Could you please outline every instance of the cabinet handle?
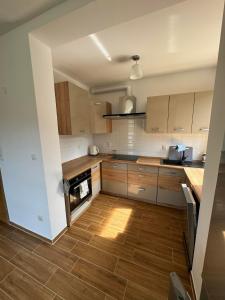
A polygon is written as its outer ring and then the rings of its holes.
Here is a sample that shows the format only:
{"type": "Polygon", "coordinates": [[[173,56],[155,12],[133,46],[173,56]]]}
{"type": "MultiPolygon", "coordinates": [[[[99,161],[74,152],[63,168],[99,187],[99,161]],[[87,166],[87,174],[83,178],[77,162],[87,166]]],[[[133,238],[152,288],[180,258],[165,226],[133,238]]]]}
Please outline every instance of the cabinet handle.
{"type": "Polygon", "coordinates": [[[174,128],[174,131],[178,132],[183,131],[184,131],[184,128],[174,128]]]}
{"type": "Polygon", "coordinates": [[[85,133],[85,130],[80,130],[80,133],[85,133]]]}
{"type": "Polygon", "coordinates": [[[157,132],[159,131],[159,128],[158,127],[154,127],[153,129],[152,127],[152,131],[157,132]]]}
{"type": "Polygon", "coordinates": [[[118,168],[120,166],[115,164],[114,163],[113,168],[118,168]]]}
{"type": "Polygon", "coordinates": [[[138,174],[138,177],[143,178],[144,176],[145,175],[138,174]]]}
{"type": "Polygon", "coordinates": [[[200,128],[199,131],[204,132],[208,132],[209,130],[209,128],[200,128]]]}
{"type": "Polygon", "coordinates": [[[145,191],[145,188],[140,188],[137,190],[141,191],[145,191]]]}
{"type": "Polygon", "coordinates": [[[98,168],[98,165],[97,165],[93,167],[92,168],[93,171],[95,169],[98,168]]]}

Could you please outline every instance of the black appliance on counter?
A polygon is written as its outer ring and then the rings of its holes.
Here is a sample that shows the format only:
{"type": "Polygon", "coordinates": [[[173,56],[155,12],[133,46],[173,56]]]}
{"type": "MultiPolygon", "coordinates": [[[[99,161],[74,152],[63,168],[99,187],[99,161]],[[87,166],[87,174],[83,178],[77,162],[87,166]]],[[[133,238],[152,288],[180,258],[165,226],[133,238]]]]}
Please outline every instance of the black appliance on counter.
{"type": "Polygon", "coordinates": [[[170,146],[169,149],[168,159],[163,159],[161,160],[161,164],[174,165],[189,167],[204,168],[204,162],[203,162],[199,160],[192,160],[193,154],[193,148],[191,147],[185,147],[187,148],[183,151],[179,152],[177,150],[177,146],[170,146]]]}
{"type": "Polygon", "coordinates": [[[92,195],[91,173],[91,169],[88,169],[88,170],[74,177],[69,180],[65,180],[63,181],[64,185],[64,191],[66,196],[66,200],[67,220],[68,226],[70,225],[71,217],[75,211],[85,203],[92,195]]]}

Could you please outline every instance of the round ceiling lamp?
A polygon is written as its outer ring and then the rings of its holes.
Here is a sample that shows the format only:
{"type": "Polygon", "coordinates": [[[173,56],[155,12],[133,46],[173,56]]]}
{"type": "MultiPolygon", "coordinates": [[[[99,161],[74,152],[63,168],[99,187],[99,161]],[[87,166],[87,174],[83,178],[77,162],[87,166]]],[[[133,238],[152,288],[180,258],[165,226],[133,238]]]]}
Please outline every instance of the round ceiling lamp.
{"type": "Polygon", "coordinates": [[[143,77],[143,72],[141,67],[139,63],[138,65],[138,61],[140,60],[140,56],[138,55],[133,55],[131,58],[135,63],[131,68],[130,76],[128,77],[132,80],[136,80],[139,79],[143,77]]]}

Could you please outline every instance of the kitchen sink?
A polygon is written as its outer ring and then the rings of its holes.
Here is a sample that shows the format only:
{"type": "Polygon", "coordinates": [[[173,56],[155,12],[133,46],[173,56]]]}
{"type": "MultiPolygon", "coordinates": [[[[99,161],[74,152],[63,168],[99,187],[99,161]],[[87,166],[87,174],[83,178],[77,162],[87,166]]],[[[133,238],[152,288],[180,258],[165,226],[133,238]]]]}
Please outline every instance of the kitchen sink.
{"type": "Polygon", "coordinates": [[[172,160],[166,159],[162,159],[161,162],[161,164],[168,165],[182,166],[187,167],[204,168],[204,162],[200,161],[201,160],[189,161],[172,160]]]}

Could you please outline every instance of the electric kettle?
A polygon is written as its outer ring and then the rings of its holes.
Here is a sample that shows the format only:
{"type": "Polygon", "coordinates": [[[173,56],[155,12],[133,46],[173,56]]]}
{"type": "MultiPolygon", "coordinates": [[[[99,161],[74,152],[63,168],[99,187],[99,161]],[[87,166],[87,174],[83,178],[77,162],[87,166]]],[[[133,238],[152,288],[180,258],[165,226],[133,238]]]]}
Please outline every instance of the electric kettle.
{"type": "Polygon", "coordinates": [[[99,149],[96,145],[93,145],[89,146],[89,155],[90,155],[94,156],[99,154],[99,149]]]}

